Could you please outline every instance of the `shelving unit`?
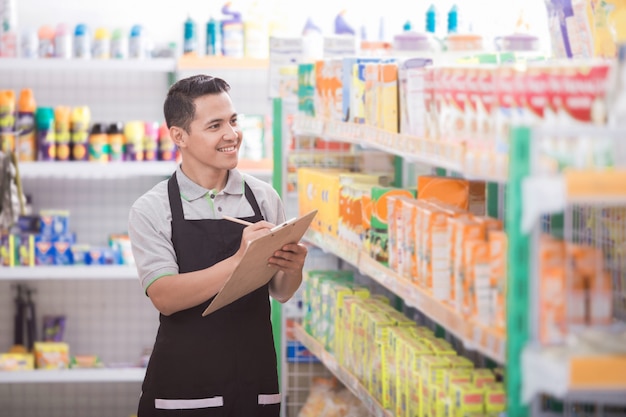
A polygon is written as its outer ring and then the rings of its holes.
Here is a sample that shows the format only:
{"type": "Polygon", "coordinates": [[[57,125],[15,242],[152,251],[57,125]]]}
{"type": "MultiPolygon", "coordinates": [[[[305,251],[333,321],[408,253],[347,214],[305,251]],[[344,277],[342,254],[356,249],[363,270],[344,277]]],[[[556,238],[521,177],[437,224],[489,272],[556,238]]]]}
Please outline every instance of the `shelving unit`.
{"type": "Polygon", "coordinates": [[[145,375],[145,369],[141,368],[103,368],[101,369],[82,369],[48,370],[21,371],[9,372],[0,372],[0,384],[25,384],[48,383],[93,383],[116,382],[142,382],[145,375]]]}
{"type": "Polygon", "coordinates": [[[109,265],[105,266],[50,266],[18,267],[2,268],[2,274],[0,277],[0,281],[27,281],[50,280],[82,280],[86,281],[97,280],[137,280],[137,273],[134,266],[124,265],[109,265]]]}
{"type": "Polygon", "coordinates": [[[174,72],[176,68],[176,60],[172,58],[136,59],[83,59],[35,58],[31,59],[21,58],[2,58],[1,62],[3,71],[60,71],[64,72],[71,71],[82,71],[90,73],[95,72],[138,72],[142,73],[153,72],[167,73],[168,72],[174,72]]]}

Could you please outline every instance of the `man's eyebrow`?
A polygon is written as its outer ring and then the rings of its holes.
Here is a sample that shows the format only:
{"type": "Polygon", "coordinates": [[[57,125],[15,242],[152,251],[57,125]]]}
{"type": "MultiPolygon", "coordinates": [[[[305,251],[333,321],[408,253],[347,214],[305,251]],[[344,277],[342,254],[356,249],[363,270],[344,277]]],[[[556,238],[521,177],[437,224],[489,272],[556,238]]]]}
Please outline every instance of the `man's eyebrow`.
{"type": "MultiPolygon", "coordinates": [[[[205,126],[208,125],[210,125],[214,123],[223,122],[224,119],[220,118],[216,118],[209,121],[205,122],[205,126]]],[[[230,119],[237,117],[238,115],[237,113],[233,113],[230,117],[230,119]]]]}

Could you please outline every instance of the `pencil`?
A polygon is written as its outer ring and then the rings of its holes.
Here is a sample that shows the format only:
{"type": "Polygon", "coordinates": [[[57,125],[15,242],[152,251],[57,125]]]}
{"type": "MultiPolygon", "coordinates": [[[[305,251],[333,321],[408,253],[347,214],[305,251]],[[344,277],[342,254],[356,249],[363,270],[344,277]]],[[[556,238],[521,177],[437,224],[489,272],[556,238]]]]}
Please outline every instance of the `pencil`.
{"type": "Polygon", "coordinates": [[[253,223],[240,219],[233,217],[225,215],[223,215],[223,219],[233,222],[238,223],[243,225],[248,226],[252,225],[253,223]]]}

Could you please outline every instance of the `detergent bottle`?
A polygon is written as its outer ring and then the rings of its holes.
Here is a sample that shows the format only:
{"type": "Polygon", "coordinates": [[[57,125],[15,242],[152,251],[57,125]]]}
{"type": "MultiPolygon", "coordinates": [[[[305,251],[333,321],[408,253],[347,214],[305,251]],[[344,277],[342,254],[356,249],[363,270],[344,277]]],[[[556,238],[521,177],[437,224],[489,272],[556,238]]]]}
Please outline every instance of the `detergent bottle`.
{"type": "Polygon", "coordinates": [[[222,55],[222,33],[221,22],[211,17],[207,23],[206,28],[206,33],[205,54],[208,56],[222,55]]]}
{"type": "Polygon", "coordinates": [[[189,15],[184,23],[184,35],[183,50],[183,54],[197,54],[197,36],[196,23],[189,15]]]}
{"type": "Polygon", "coordinates": [[[32,89],[28,88],[24,88],[20,92],[18,103],[16,126],[17,130],[16,137],[16,152],[19,161],[35,161],[36,157],[36,145],[35,116],[36,104],[32,89]]]}
{"type": "Polygon", "coordinates": [[[240,12],[231,10],[231,2],[226,2],[222,8],[222,13],[231,18],[222,20],[222,29],[223,55],[229,57],[242,58],[244,55],[244,27],[240,12]]]}

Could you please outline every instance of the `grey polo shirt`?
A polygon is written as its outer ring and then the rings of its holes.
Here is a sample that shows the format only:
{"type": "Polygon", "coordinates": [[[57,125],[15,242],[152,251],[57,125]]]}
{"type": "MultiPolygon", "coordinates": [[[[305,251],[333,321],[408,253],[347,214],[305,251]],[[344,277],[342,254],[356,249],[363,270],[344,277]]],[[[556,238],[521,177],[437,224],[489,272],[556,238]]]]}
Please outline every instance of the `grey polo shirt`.
{"type": "MultiPolygon", "coordinates": [[[[171,239],[171,212],[168,196],[167,180],[164,180],[136,200],[130,209],[128,229],[134,258],[141,283],[145,291],[156,280],[163,276],[179,274],[176,256],[171,239]]],[[[179,166],[175,172],[181,195],[184,217],[189,220],[208,219],[219,219],[224,215],[235,217],[248,217],[255,214],[244,193],[244,182],[249,186],[255,197],[265,220],[277,225],[285,221],[284,206],[278,194],[268,183],[249,175],[243,175],[237,170],[231,170],[225,188],[218,193],[206,189],[195,183],[184,174],[179,166]]]]}

